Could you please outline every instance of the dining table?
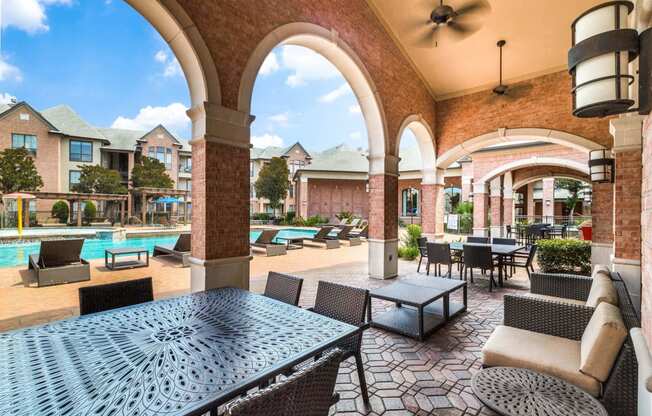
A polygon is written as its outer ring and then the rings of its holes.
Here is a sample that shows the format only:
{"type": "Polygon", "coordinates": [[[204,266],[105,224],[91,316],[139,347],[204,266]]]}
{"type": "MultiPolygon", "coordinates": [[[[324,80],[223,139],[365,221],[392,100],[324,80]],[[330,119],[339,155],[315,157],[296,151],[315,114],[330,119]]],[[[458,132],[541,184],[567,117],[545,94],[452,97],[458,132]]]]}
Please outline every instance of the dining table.
{"type": "Polygon", "coordinates": [[[498,277],[500,286],[503,286],[503,268],[505,257],[513,255],[519,251],[526,249],[526,246],[517,244],[514,245],[498,244],[468,243],[466,242],[450,242],[450,251],[458,253],[463,252],[464,245],[483,246],[489,246],[493,255],[497,257],[499,261],[499,270],[498,277]]]}
{"type": "Polygon", "coordinates": [[[265,383],[299,363],[312,358],[359,332],[360,328],[260,295],[236,288],[222,288],[125,307],[28,328],[0,333],[0,414],[20,416],[103,415],[202,415],[265,383]]]}

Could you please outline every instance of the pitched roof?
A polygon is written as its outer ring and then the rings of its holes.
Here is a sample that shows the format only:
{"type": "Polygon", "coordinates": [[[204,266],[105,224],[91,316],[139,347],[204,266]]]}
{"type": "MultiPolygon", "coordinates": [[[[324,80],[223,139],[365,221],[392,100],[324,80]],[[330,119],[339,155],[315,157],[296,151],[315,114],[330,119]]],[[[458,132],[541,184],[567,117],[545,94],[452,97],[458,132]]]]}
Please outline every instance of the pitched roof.
{"type": "Polygon", "coordinates": [[[139,139],[144,135],[143,131],[111,128],[99,128],[98,130],[110,141],[109,145],[102,147],[103,149],[107,149],[129,151],[135,151],[138,139],[139,139]]]}
{"type": "Polygon", "coordinates": [[[354,149],[344,144],[342,144],[315,154],[310,164],[301,170],[314,171],[330,171],[353,172],[368,172],[369,168],[369,162],[367,158],[367,153],[359,149],[354,149]]]}
{"type": "Polygon", "coordinates": [[[250,155],[251,159],[270,159],[274,157],[281,157],[290,149],[273,146],[269,146],[265,148],[260,148],[252,147],[250,151],[250,155]]]}
{"type": "Polygon", "coordinates": [[[107,140],[98,129],[90,125],[79,116],[76,112],[66,105],[59,105],[45,110],[41,111],[42,116],[46,119],[60,131],[66,135],[76,137],[94,139],[105,141],[107,140]]]}

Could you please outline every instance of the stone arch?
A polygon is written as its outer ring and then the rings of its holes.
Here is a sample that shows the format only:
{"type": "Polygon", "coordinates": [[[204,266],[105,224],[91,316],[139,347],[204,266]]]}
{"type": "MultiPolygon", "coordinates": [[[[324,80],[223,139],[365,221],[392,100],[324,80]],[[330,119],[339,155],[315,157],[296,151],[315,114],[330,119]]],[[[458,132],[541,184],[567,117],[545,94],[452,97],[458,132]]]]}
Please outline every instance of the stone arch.
{"type": "Polygon", "coordinates": [[[561,178],[577,180],[583,182],[590,183],[590,179],[586,176],[579,174],[575,175],[567,173],[561,174],[554,174],[554,171],[552,175],[548,174],[544,175],[535,175],[531,177],[516,182],[512,185],[512,189],[515,191],[521,188],[526,185],[543,179],[547,177],[561,178]]]}
{"type": "Polygon", "coordinates": [[[504,143],[511,143],[529,140],[534,140],[563,145],[587,153],[593,150],[603,149],[604,146],[583,137],[557,130],[536,128],[518,128],[516,129],[501,129],[472,138],[444,152],[437,160],[437,168],[444,169],[462,157],[488,146],[504,143]]]}
{"type": "Polygon", "coordinates": [[[421,115],[414,114],[407,117],[403,122],[399,128],[394,151],[396,156],[399,156],[400,142],[405,129],[410,129],[416,138],[422,162],[422,183],[427,184],[433,184],[437,182],[436,171],[436,145],[434,139],[434,135],[431,129],[421,115]]]}
{"type": "Polygon", "coordinates": [[[128,4],[149,21],[171,48],[184,73],[190,93],[191,107],[188,113],[193,123],[193,138],[202,137],[206,131],[205,103],[210,103],[214,105],[221,105],[221,90],[216,66],[207,46],[194,23],[177,0],[168,0],[164,2],[148,0],[125,0],[128,4]]]}
{"type": "Polygon", "coordinates": [[[338,35],[336,31],[327,29],[315,24],[298,22],[284,25],[279,27],[267,35],[257,46],[249,58],[241,79],[238,98],[238,111],[246,114],[250,114],[253,89],[258,72],[264,60],[273,48],[281,44],[293,45],[306,47],[320,54],[330,61],[342,74],[351,87],[360,105],[367,130],[369,146],[370,174],[381,174],[385,172],[385,158],[387,146],[387,125],[380,97],[369,73],[360,59],[355,53],[338,35]]]}
{"type": "Polygon", "coordinates": [[[571,160],[546,157],[532,157],[524,159],[516,160],[497,167],[487,173],[482,178],[478,179],[478,183],[487,183],[492,179],[505,173],[515,170],[529,167],[540,166],[551,166],[568,168],[589,176],[589,169],[588,164],[584,164],[571,160]]]}

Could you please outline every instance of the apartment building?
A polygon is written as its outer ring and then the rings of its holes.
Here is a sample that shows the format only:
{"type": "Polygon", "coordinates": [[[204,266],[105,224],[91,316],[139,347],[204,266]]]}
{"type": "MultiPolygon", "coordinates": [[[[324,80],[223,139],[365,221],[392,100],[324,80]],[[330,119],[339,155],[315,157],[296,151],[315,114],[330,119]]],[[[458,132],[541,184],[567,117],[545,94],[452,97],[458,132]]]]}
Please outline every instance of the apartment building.
{"type": "MultiPolygon", "coordinates": [[[[38,111],[26,102],[0,105],[0,148],[17,147],[27,148],[33,156],[35,164],[43,180],[41,191],[67,193],[79,180],[82,165],[99,165],[118,171],[122,177],[124,185],[131,188],[131,171],[135,163],[142,155],[154,158],[162,162],[166,167],[167,172],[174,182],[175,189],[191,191],[191,150],[189,145],[161,125],[147,131],[95,127],[84,120],[69,106],[61,105],[38,111]]],[[[157,206],[155,210],[164,210],[182,215],[192,207],[189,196],[185,205],[181,202],[164,206],[157,206]]],[[[49,211],[55,200],[38,200],[31,203],[30,210],[49,211]]],[[[129,204],[129,213],[135,213],[141,209],[139,198],[132,198],[130,193],[129,204]]]]}

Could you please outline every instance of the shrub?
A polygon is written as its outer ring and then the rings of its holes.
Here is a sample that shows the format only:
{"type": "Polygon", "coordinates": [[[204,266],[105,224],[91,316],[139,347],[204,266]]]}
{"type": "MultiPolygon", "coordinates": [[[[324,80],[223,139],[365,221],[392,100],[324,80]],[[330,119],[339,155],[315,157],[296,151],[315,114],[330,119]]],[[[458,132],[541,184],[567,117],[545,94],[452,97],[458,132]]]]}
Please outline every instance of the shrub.
{"type": "Polygon", "coordinates": [[[97,212],[95,204],[91,201],[87,201],[85,204],[83,212],[84,219],[88,222],[91,222],[96,216],[96,212],[97,212]]]}
{"type": "Polygon", "coordinates": [[[285,221],[287,224],[291,224],[296,216],[296,212],[294,211],[288,211],[285,216],[285,221]]]}
{"type": "Polygon", "coordinates": [[[51,213],[52,217],[58,218],[61,223],[67,223],[69,216],[69,208],[68,204],[64,201],[57,201],[52,207],[51,213]]]}
{"type": "Polygon", "coordinates": [[[328,223],[328,219],[320,216],[321,215],[316,215],[314,216],[309,217],[304,221],[304,225],[312,227],[320,224],[324,224],[328,223]]]}
{"type": "Polygon", "coordinates": [[[402,258],[406,260],[413,260],[419,255],[419,251],[418,247],[399,247],[398,252],[399,259],[400,258],[402,258]]]}
{"type": "Polygon", "coordinates": [[[350,222],[351,219],[355,217],[354,216],[352,212],[348,211],[343,211],[338,214],[336,214],[336,218],[340,220],[346,219],[350,222]]]}
{"type": "Polygon", "coordinates": [[[538,243],[537,257],[539,266],[544,273],[558,273],[589,274],[591,269],[591,249],[590,242],[574,239],[554,239],[550,240],[539,240],[538,243]]]}
{"type": "Polygon", "coordinates": [[[291,224],[295,226],[305,226],[305,221],[302,216],[297,216],[292,220],[291,224]]]}
{"type": "Polygon", "coordinates": [[[270,214],[263,212],[259,212],[261,213],[255,213],[252,215],[252,219],[262,221],[266,221],[270,220],[271,217],[270,214]]]}
{"type": "Polygon", "coordinates": [[[415,224],[411,224],[406,227],[406,233],[403,235],[402,240],[403,246],[409,248],[418,248],[418,240],[416,240],[422,236],[422,230],[420,225],[415,224]]]}

